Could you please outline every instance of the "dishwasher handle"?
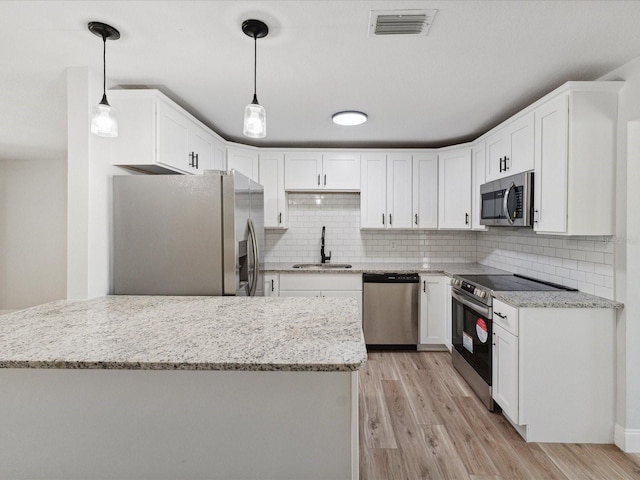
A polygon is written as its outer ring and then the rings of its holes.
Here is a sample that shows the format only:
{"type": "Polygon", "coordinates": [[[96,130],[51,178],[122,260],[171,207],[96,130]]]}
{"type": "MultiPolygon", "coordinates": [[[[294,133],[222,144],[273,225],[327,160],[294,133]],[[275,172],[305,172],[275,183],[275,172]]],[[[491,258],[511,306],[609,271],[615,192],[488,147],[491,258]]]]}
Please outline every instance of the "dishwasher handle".
{"type": "Polygon", "coordinates": [[[363,273],[363,283],[416,283],[416,284],[420,282],[420,278],[418,274],[408,273],[363,273]]]}

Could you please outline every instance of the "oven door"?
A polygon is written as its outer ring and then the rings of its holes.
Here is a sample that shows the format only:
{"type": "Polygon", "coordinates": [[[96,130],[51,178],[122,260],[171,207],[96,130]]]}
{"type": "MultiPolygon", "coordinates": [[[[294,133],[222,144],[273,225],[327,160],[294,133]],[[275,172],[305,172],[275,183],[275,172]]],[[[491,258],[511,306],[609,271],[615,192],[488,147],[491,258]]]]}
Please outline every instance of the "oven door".
{"type": "Polygon", "coordinates": [[[464,294],[452,289],[452,346],[490,387],[492,383],[492,327],[491,308],[476,301],[464,294]]]}

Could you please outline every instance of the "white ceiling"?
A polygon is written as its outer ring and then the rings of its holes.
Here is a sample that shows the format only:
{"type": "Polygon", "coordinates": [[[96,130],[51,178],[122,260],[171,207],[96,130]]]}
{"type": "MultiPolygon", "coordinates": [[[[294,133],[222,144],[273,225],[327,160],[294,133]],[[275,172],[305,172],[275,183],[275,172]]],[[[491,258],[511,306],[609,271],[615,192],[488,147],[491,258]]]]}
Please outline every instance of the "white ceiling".
{"type": "Polygon", "coordinates": [[[593,80],[640,55],[640,1],[311,1],[0,1],[0,159],[61,158],[66,152],[66,96],[65,69],[69,66],[87,66],[101,73],[102,41],[87,30],[88,21],[106,22],[121,30],[121,39],[107,43],[108,86],[141,86],[157,87],[227,139],[263,146],[318,146],[426,147],[446,145],[473,139],[567,80],[593,80]],[[369,37],[368,32],[370,10],[435,8],[439,10],[427,37],[369,37]],[[267,111],[268,130],[266,139],[249,141],[241,135],[244,106],[251,101],[253,86],[253,40],[242,33],[240,25],[247,18],[258,18],[269,24],[270,35],[258,41],[258,98],[267,111]],[[368,113],[370,122],[358,127],[339,127],[330,123],[333,112],[352,108],[368,113]]]}

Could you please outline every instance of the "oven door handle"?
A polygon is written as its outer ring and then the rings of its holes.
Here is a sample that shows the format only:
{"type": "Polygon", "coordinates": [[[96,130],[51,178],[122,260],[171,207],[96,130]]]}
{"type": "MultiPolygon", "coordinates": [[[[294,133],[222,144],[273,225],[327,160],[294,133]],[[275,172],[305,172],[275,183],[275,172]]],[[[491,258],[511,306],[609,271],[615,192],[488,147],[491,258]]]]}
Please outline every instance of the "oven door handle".
{"type": "Polygon", "coordinates": [[[463,297],[452,289],[451,294],[452,298],[458,301],[462,304],[472,309],[486,318],[491,319],[490,314],[490,308],[485,306],[469,300],[463,297]]]}
{"type": "Polygon", "coordinates": [[[504,214],[510,225],[514,225],[514,219],[511,218],[511,213],[508,209],[508,199],[510,194],[514,189],[515,191],[515,183],[512,182],[510,186],[505,190],[503,202],[503,210],[504,214]]]}

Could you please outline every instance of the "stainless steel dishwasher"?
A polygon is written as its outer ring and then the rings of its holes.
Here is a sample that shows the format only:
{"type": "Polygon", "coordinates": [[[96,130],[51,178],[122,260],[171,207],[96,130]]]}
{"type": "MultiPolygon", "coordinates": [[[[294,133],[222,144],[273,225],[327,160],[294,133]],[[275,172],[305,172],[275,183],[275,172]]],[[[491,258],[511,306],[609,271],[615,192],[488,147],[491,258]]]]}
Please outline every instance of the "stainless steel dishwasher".
{"type": "Polygon", "coordinates": [[[419,274],[392,273],[372,274],[364,273],[363,278],[363,328],[366,345],[378,346],[411,347],[415,348],[418,343],[418,310],[419,274]]]}

